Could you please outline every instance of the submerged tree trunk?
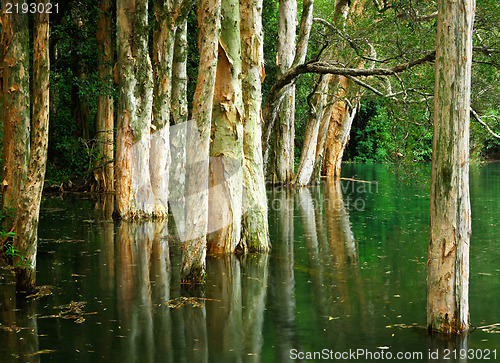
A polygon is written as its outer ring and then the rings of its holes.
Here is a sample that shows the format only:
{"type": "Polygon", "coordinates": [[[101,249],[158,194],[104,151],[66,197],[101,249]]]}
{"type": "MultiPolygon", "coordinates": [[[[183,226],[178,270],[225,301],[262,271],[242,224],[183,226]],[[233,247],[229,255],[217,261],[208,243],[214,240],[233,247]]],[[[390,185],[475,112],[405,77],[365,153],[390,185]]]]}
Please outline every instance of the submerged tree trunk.
{"type": "Polygon", "coordinates": [[[148,12],[147,3],[130,0],[117,1],[117,46],[119,83],[120,85],[119,98],[115,170],[116,178],[116,204],[115,213],[118,218],[133,219],[154,216],[158,214],[163,215],[164,208],[158,207],[152,190],[149,172],[150,144],[150,136],[153,96],[153,88],[152,69],[148,49],[148,12]]]}
{"type": "Polygon", "coordinates": [[[195,130],[189,130],[189,139],[187,153],[187,162],[188,168],[187,172],[186,221],[186,240],[183,246],[182,266],[181,277],[184,282],[199,282],[203,280],[205,274],[206,238],[208,227],[208,184],[209,162],[209,145],[217,61],[220,27],[220,0],[200,0],[198,4],[199,46],[200,62],[197,83],[193,101],[192,117],[196,124],[195,130]]]}
{"type": "Polygon", "coordinates": [[[4,207],[14,207],[15,220],[8,220],[6,228],[14,232],[13,247],[19,252],[14,261],[18,291],[30,290],[34,287],[35,279],[38,219],[47,158],[49,112],[49,17],[47,13],[40,13],[34,15],[33,50],[33,95],[31,133],[30,128],[29,70],[28,55],[29,35],[27,14],[13,14],[3,17],[3,31],[2,44],[6,47],[4,62],[4,89],[5,115],[4,150],[3,181],[4,207]]]}
{"type": "Polygon", "coordinates": [[[100,15],[97,25],[97,41],[101,55],[98,67],[98,74],[99,78],[105,87],[103,93],[99,95],[97,99],[96,130],[96,136],[98,147],[98,165],[101,166],[95,174],[97,184],[96,189],[99,191],[110,192],[114,190],[114,167],[113,163],[114,151],[114,120],[113,99],[111,93],[113,85],[113,74],[112,25],[111,0],[102,0],[99,5],[100,15]]]}
{"type": "Polygon", "coordinates": [[[433,156],[431,179],[430,214],[430,236],[428,260],[427,325],[429,330],[454,334],[469,330],[468,284],[469,280],[469,248],[471,229],[471,215],[469,195],[469,119],[472,49],[472,35],[475,1],[469,0],[458,2],[446,0],[438,0],[438,22],[435,76],[433,156]]]}
{"type": "Polygon", "coordinates": [[[244,114],[242,94],[241,68],[242,64],[241,57],[240,17],[238,0],[221,0],[221,31],[218,52],[217,70],[214,93],[212,127],[212,142],[210,146],[209,213],[209,222],[208,251],[216,253],[233,253],[240,242],[241,236],[243,177],[243,122],[244,114]]]}
{"type": "Polygon", "coordinates": [[[175,19],[172,14],[173,0],[156,0],[154,4],[153,61],[154,85],[153,114],[150,147],[150,157],[149,170],[153,192],[158,202],[158,212],[162,217],[166,217],[169,192],[170,152],[169,132],[171,104],[172,80],[172,65],[175,40],[175,19]]]}
{"type": "Polygon", "coordinates": [[[261,110],[262,99],[261,90],[261,82],[265,75],[263,57],[262,7],[262,0],[242,0],[240,4],[241,24],[242,70],[243,84],[243,100],[245,107],[245,115],[243,123],[244,130],[243,147],[244,156],[243,167],[243,179],[244,183],[243,196],[243,215],[242,228],[243,244],[251,251],[265,251],[270,249],[268,222],[268,215],[262,154],[261,123],[262,119],[261,110]]]}

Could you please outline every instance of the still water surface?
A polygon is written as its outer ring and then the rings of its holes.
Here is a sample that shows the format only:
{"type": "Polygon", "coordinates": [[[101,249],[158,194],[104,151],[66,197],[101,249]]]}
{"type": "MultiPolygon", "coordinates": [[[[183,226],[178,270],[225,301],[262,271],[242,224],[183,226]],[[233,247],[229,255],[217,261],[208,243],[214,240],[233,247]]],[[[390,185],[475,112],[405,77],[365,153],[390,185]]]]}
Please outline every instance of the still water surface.
{"type": "MultiPolygon", "coordinates": [[[[358,361],[374,361],[378,357],[405,352],[421,353],[423,358],[412,361],[433,361],[428,354],[437,352],[443,362],[484,361],[475,359],[459,359],[462,353],[489,355],[490,362],[500,358],[500,329],[478,328],[469,335],[456,339],[427,335],[425,328],[426,286],[426,261],[429,219],[428,191],[425,185],[410,186],[399,184],[395,176],[379,165],[344,165],[343,176],[371,182],[366,183],[343,180],[341,185],[324,185],[294,191],[274,189],[268,191],[272,250],[270,254],[237,259],[233,256],[224,258],[208,257],[205,291],[186,291],[179,286],[180,243],[167,234],[174,227],[151,222],[132,224],[109,221],[109,201],[67,197],[48,197],[43,200],[40,220],[37,283],[45,295],[27,302],[15,296],[9,275],[4,271],[0,277],[0,362],[23,361],[190,362],[285,362],[309,352],[336,354],[363,349],[358,361]]],[[[473,222],[471,249],[470,311],[472,324],[477,327],[500,323],[500,163],[471,166],[471,187],[473,222]]]]}

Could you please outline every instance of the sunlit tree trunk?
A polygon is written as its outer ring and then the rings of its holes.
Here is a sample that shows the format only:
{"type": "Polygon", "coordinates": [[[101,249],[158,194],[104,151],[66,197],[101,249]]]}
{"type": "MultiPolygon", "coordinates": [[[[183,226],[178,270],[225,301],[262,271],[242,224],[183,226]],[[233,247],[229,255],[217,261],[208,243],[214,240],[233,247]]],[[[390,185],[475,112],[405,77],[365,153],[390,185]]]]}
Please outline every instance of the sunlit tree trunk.
{"type": "Polygon", "coordinates": [[[186,241],[183,245],[182,270],[182,281],[200,282],[205,277],[206,235],[208,228],[208,184],[209,162],[209,145],[212,115],[212,110],[217,64],[217,59],[220,29],[220,0],[200,0],[198,4],[199,44],[199,52],[200,56],[198,78],[193,103],[192,117],[196,124],[195,130],[189,130],[189,136],[187,154],[187,162],[188,168],[187,172],[186,221],[186,241]]]}
{"type": "Polygon", "coordinates": [[[157,205],[151,185],[149,173],[150,147],[150,134],[152,114],[153,94],[153,84],[152,69],[148,49],[148,11],[147,2],[136,2],[132,0],[117,1],[117,47],[119,83],[120,87],[119,92],[115,170],[116,178],[116,205],[115,212],[118,218],[129,219],[148,217],[164,213],[164,208],[157,205]]]}
{"type": "Polygon", "coordinates": [[[242,94],[241,68],[242,64],[241,57],[240,21],[239,4],[238,0],[221,0],[221,31],[218,52],[217,71],[214,94],[211,144],[210,149],[210,161],[209,224],[208,251],[216,253],[229,253],[234,252],[241,239],[243,176],[243,124],[244,112],[242,94]]]}
{"type": "Polygon", "coordinates": [[[428,263],[427,324],[429,330],[454,334],[469,330],[468,284],[469,280],[469,249],[471,229],[471,215],[469,193],[469,118],[472,52],[472,35],[475,4],[474,0],[455,1],[439,0],[435,76],[433,153],[431,180],[430,213],[430,235],[428,263]]]}
{"type": "Polygon", "coordinates": [[[154,5],[153,57],[154,86],[153,113],[151,139],[150,159],[149,170],[153,192],[158,201],[159,211],[166,218],[169,191],[170,151],[169,131],[171,103],[172,81],[172,65],[175,40],[175,19],[172,12],[174,7],[173,0],[155,0],[154,5]]]}
{"type": "Polygon", "coordinates": [[[188,113],[187,90],[187,57],[188,53],[187,32],[187,20],[184,20],[178,27],[176,32],[174,50],[172,69],[172,91],[171,114],[171,124],[175,126],[170,128],[170,141],[171,163],[169,183],[169,207],[172,214],[173,214],[178,234],[184,233],[185,229],[185,200],[186,178],[186,145],[188,113]]]}
{"type": "Polygon", "coordinates": [[[97,190],[102,191],[109,192],[114,190],[114,166],[112,161],[114,156],[114,118],[113,99],[111,94],[113,83],[113,59],[112,38],[112,25],[111,0],[102,0],[99,5],[100,15],[97,25],[97,42],[101,55],[98,67],[98,75],[105,88],[104,92],[98,96],[97,100],[96,123],[96,137],[99,151],[98,158],[98,165],[103,165],[96,171],[97,186],[97,190]]]}
{"type": "MultiPolygon", "coordinates": [[[[284,95],[274,125],[274,132],[270,166],[270,176],[273,184],[280,184],[289,182],[292,179],[294,171],[294,148],[295,126],[295,85],[287,85],[283,91],[284,95]]],[[[295,45],[297,18],[297,4],[296,0],[279,0],[279,21],[277,51],[277,65],[278,69],[277,76],[279,77],[285,73],[291,66],[295,56],[295,45]]]]}
{"type": "Polygon", "coordinates": [[[244,130],[243,147],[244,154],[243,169],[243,180],[244,184],[243,195],[243,244],[251,251],[264,251],[270,249],[268,221],[267,201],[263,166],[261,136],[262,122],[261,108],[262,104],[261,83],[265,75],[263,60],[262,4],[262,0],[242,0],[240,4],[241,24],[241,31],[243,94],[243,100],[245,108],[245,115],[243,123],[244,130]]]}

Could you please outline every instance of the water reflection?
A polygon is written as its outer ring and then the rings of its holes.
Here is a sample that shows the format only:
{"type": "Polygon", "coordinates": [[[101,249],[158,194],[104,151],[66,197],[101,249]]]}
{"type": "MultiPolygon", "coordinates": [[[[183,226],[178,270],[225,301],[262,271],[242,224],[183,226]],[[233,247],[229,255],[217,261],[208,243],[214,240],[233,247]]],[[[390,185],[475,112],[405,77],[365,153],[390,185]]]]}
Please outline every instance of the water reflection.
{"type": "Polygon", "coordinates": [[[16,361],[25,362],[39,362],[40,358],[37,319],[35,313],[35,307],[33,301],[27,299],[23,296],[16,296],[14,275],[8,270],[2,270],[0,264],[0,339],[1,343],[0,348],[0,358],[4,358],[1,362],[12,362],[16,361]]]}
{"type": "MultiPolygon", "coordinates": [[[[48,359],[55,361],[194,362],[284,362],[292,360],[290,351],[313,352],[326,349],[338,352],[359,348],[370,351],[423,352],[423,361],[436,361],[427,354],[439,351],[439,359],[445,360],[446,349],[457,352],[457,360],[451,355],[448,362],[460,361],[460,349],[500,349],[500,335],[477,330],[457,340],[448,340],[440,335],[427,336],[425,328],[425,257],[428,235],[428,201],[408,189],[399,189],[391,182],[381,184],[377,192],[363,194],[358,188],[342,190],[342,185],[333,183],[297,190],[269,189],[269,213],[272,253],[240,257],[208,257],[205,287],[184,289],[180,284],[181,244],[169,234],[165,224],[156,222],[116,223],[110,219],[111,197],[95,202],[74,198],[69,200],[45,199],[39,230],[38,284],[52,286],[53,295],[26,302],[17,296],[7,274],[0,277],[0,361],[34,361],[48,359]],[[54,316],[60,311],[53,308],[67,305],[72,301],[85,303],[82,322],[54,316]],[[347,204],[350,193],[352,199],[363,198],[365,210],[349,209],[347,204]]],[[[496,234],[499,209],[491,208],[492,198],[487,189],[472,186],[476,227],[471,249],[471,317],[477,326],[498,323],[498,252],[496,234]]],[[[360,166],[358,178],[368,180],[380,174],[363,174],[360,166]]],[[[498,172],[493,180],[500,181],[498,172]]]]}

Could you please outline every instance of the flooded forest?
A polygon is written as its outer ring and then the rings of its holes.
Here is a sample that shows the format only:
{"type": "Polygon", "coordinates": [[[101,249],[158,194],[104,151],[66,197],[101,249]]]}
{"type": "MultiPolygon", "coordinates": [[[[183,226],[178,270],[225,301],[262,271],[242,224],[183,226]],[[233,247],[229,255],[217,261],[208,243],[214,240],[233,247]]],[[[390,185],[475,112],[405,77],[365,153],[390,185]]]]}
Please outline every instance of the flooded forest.
{"type": "Polygon", "coordinates": [[[379,360],[469,362],[498,359],[500,352],[500,229],[500,87],[500,5],[494,0],[433,1],[395,0],[88,0],[1,0],[0,29],[0,149],[2,172],[0,201],[0,361],[257,362],[379,360]]]}

